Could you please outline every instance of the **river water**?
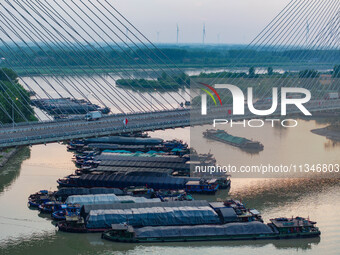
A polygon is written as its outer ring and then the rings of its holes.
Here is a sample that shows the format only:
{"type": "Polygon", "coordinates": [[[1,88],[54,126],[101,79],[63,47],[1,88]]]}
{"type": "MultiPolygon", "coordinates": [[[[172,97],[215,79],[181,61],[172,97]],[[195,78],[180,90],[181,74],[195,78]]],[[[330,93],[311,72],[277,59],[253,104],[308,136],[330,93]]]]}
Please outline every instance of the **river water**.
{"type": "MultiPolygon", "coordinates": [[[[101,239],[99,234],[74,234],[59,232],[52,223],[49,217],[40,215],[38,211],[28,209],[27,204],[27,196],[41,189],[55,190],[57,185],[56,180],[73,172],[76,168],[71,161],[72,153],[66,151],[66,146],[61,144],[50,144],[48,145],[38,145],[21,150],[0,172],[0,254],[49,255],[94,254],[106,255],[113,254],[172,254],[283,254],[340,254],[340,206],[339,202],[340,192],[340,186],[339,179],[313,178],[243,178],[239,176],[233,176],[230,192],[223,190],[218,192],[215,196],[195,196],[196,199],[206,199],[213,201],[229,197],[240,199],[248,207],[260,210],[266,222],[272,217],[285,216],[298,216],[309,217],[317,222],[322,233],[321,238],[297,240],[247,241],[152,244],[128,244],[112,243],[101,239]]],[[[219,164],[242,162],[252,163],[267,161],[286,163],[296,160],[302,161],[316,158],[327,163],[332,162],[340,163],[340,145],[332,142],[323,137],[312,134],[311,129],[326,126],[313,120],[309,121],[299,120],[299,129],[268,128],[258,129],[256,135],[246,130],[238,129],[229,131],[251,138],[255,138],[264,143],[265,150],[258,154],[250,154],[233,147],[216,142],[208,141],[195,145],[192,140],[191,144],[199,152],[205,152],[214,148],[211,152],[215,155],[219,164]]],[[[190,132],[188,128],[149,133],[154,137],[169,139],[177,138],[189,142],[190,132]]],[[[203,129],[208,127],[198,127],[203,129]]]]}
{"type": "MultiPolygon", "coordinates": [[[[148,69],[143,71],[134,71],[118,72],[99,75],[87,75],[81,74],[54,76],[46,75],[21,77],[20,83],[28,90],[33,90],[42,98],[59,98],[60,96],[72,98],[82,98],[86,97],[93,103],[102,106],[104,105],[110,108],[112,113],[121,113],[117,106],[117,101],[120,108],[125,112],[132,111],[123,103],[125,102],[136,111],[141,111],[137,108],[143,107],[145,111],[151,105],[155,105],[158,109],[162,110],[162,105],[168,108],[173,107],[178,108],[183,101],[190,100],[190,88],[179,89],[174,91],[167,91],[161,90],[156,92],[151,89],[147,90],[127,90],[123,87],[116,86],[116,81],[123,78],[144,79],[157,78],[161,76],[163,70],[148,69]],[[139,105],[135,104],[135,100],[141,103],[139,105]],[[67,87],[68,93],[64,88],[67,87]],[[79,94],[80,90],[83,94],[79,94]]],[[[225,71],[242,72],[246,72],[248,69],[233,69],[233,70],[217,68],[208,68],[204,69],[200,68],[189,68],[183,69],[185,73],[191,76],[200,74],[202,72],[208,73],[225,71]]],[[[38,109],[34,109],[42,121],[49,119],[45,114],[38,109]]],[[[177,71],[169,72],[172,75],[178,73],[177,71]]],[[[281,68],[274,71],[282,73],[281,68]]],[[[257,72],[262,73],[263,69],[258,69],[257,72]]]]}

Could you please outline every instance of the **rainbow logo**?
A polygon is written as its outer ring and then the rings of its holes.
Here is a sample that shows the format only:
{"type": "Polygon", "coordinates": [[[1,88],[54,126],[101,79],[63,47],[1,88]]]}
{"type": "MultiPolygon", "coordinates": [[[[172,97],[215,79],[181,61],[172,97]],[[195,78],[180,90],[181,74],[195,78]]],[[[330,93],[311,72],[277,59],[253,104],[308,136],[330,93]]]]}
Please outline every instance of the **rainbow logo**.
{"type": "Polygon", "coordinates": [[[209,88],[216,96],[218,99],[221,106],[223,105],[220,97],[216,90],[211,86],[210,85],[199,82],[199,83],[208,88],[208,89],[204,89],[206,88],[201,88],[201,90],[202,90],[208,94],[212,99],[214,102],[216,106],[217,104],[217,102],[213,94],[208,90],[209,88]]]}

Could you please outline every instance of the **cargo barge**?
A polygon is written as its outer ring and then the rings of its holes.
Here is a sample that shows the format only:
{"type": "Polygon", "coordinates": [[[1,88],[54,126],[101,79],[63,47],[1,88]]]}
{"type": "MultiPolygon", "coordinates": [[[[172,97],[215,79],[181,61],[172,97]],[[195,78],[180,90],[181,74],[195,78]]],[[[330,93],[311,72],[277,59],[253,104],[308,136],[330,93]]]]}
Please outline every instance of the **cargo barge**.
{"type": "Polygon", "coordinates": [[[148,198],[158,198],[162,200],[162,201],[171,199],[174,200],[193,200],[190,194],[188,194],[183,190],[162,190],[156,191],[150,188],[144,187],[129,187],[125,189],[105,188],[62,188],[57,191],[51,192],[52,191],[42,190],[37,192],[29,196],[28,201],[29,207],[38,207],[49,202],[61,202],[62,204],[66,204],[70,203],[68,199],[70,197],[78,196],[99,195],[109,195],[113,194],[117,196],[128,196],[148,198]]]}
{"type": "Polygon", "coordinates": [[[189,149],[187,144],[182,141],[175,140],[165,141],[162,139],[145,137],[141,136],[138,137],[134,136],[130,137],[122,136],[109,136],[111,137],[91,138],[83,140],[76,140],[70,141],[68,146],[68,150],[73,151],[81,152],[85,150],[94,149],[104,150],[107,149],[117,150],[142,151],[146,152],[150,150],[159,151],[172,152],[175,154],[179,154],[173,152],[177,151],[180,153],[189,153],[189,149]]]}
{"type": "Polygon", "coordinates": [[[44,204],[44,203],[54,201],[65,202],[69,196],[80,195],[90,195],[105,194],[126,195],[130,195],[124,191],[120,189],[108,188],[62,188],[57,191],[55,191],[41,190],[33,194],[31,194],[28,198],[28,205],[31,207],[39,207],[39,205],[44,204]]]}
{"type": "Polygon", "coordinates": [[[101,238],[108,240],[118,242],[144,243],[153,242],[178,242],[201,241],[214,241],[249,240],[278,239],[301,238],[308,238],[319,237],[321,233],[315,225],[316,223],[301,217],[291,218],[292,219],[282,218],[270,219],[271,223],[267,224],[258,221],[231,223],[216,226],[216,225],[179,226],[162,226],[137,228],[124,224],[113,224],[112,229],[103,233],[101,238]]]}
{"type": "Polygon", "coordinates": [[[189,225],[193,226],[198,225],[211,225],[218,226],[222,224],[233,222],[247,222],[256,221],[263,222],[260,213],[256,210],[247,210],[241,202],[233,200],[229,200],[225,202],[220,202],[210,203],[204,200],[198,201],[172,201],[166,202],[118,204],[90,205],[85,205],[82,207],[78,218],[76,217],[58,223],[59,230],[67,232],[77,232],[81,233],[102,232],[110,229],[112,224],[122,224],[126,223],[135,227],[158,226],[182,226],[189,225]]]}
{"type": "Polygon", "coordinates": [[[54,116],[61,114],[66,115],[75,114],[73,115],[85,114],[91,111],[100,111],[104,114],[108,114],[111,110],[107,107],[102,108],[99,106],[83,99],[60,98],[53,99],[37,99],[31,100],[32,105],[54,116]]]}
{"type": "MultiPolygon", "coordinates": [[[[80,210],[82,206],[87,205],[94,205],[98,204],[103,205],[107,204],[124,203],[150,203],[161,202],[161,198],[147,198],[143,197],[123,196],[117,196],[113,194],[106,194],[104,195],[91,195],[69,196],[65,203],[55,202],[56,205],[52,207],[50,212],[48,213],[52,213],[52,218],[56,220],[65,220],[67,216],[72,215],[76,216],[79,215],[80,210]]],[[[45,208],[46,203],[40,206],[45,208]]],[[[46,204],[54,204],[54,202],[50,202],[46,204]]]]}
{"type": "Polygon", "coordinates": [[[212,209],[207,201],[172,201],[168,202],[139,203],[91,205],[85,205],[81,208],[79,217],[74,217],[70,218],[57,224],[59,230],[66,232],[74,232],[83,233],[102,232],[111,228],[111,224],[119,224],[128,222],[130,224],[134,226],[157,226],[166,224],[167,225],[180,225],[186,223],[187,225],[200,224],[218,224],[220,220],[217,213],[212,209]]]}
{"type": "Polygon", "coordinates": [[[151,171],[120,172],[109,174],[101,173],[97,174],[93,174],[71,175],[57,181],[60,187],[83,187],[87,188],[100,187],[124,189],[133,186],[145,186],[157,190],[184,190],[188,192],[203,193],[212,194],[216,193],[219,188],[219,183],[223,183],[224,186],[230,186],[230,182],[229,175],[221,179],[211,179],[207,180],[202,178],[186,177],[176,177],[164,172],[156,172],[149,170],[151,171]]]}
{"type": "Polygon", "coordinates": [[[262,151],[264,148],[263,144],[257,141],[254,141],[244,138],[231,135],[225,131],[223,130],[208,129],[203,133],[204,137],[210,139],[225,143],[242,149],[256,151],[262,151]]]}

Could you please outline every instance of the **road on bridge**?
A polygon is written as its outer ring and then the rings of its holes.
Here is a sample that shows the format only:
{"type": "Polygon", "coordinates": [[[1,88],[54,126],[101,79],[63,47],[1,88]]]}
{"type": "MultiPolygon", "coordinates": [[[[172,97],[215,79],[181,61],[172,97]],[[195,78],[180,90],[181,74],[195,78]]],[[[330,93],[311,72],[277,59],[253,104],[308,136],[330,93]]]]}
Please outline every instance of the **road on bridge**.
{"type": "MultiPolygon", "coordinates": [[[[183,108],[166,111],[147,113],[142,113],[123,115],[109,115],[97,121],[86,121],[82,119],[51,122],[41,122],[26,124],[21,124],[14,127],[9,126],[0,129],[0,148],[25,145],[41,144],[45,143],[62,141],[71,139],[75,139],[118,134],[140,131],[147,131],[188,126],[211,123],[214,118],[226,118],[241,119],[255,117],[248,112],[243,116],[233,116],[228,114],[228,110],[232,109],[231,104],[223,107],[210,107],[208,116],[201,116],[200,109],[191,110],[183,108]],[[128,125],[124,125],[124,118],[128,118],[128,125]]],[[[304,105],[310,112],[317,111],[340,109],[340,100],[313,100],[304,105]]],[[[287,111],[292,114],[301,112],[294,106],[288,106],[287,111]]],[[[256,109],[269,109],[272,105],[268,104],[257,105],[256,109]]],[[[273,115],[280,116],[280,106],[273,115]]]]}

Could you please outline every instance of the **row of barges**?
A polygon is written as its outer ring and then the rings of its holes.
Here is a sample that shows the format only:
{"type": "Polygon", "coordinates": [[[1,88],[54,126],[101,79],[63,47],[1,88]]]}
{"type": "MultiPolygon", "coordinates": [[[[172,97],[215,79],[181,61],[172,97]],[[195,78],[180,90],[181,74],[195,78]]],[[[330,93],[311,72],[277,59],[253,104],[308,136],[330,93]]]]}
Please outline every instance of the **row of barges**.
{"type": "Polygon", "coordinates": [[[132,186],[144,186],[158,190],[185,190],[191,193],[214,193],[219,189],[230,187],[230,181],[229,176],[220,176],[217,178],[205,177],[190,177],[190,169],[196,165],[214,165],[216,161],[211,154],[198,154],[181,141],[174,140],[170,141],[146,137],[107,137],[103,138],[96,138],[73,142],[73,144],[90,144],[94,142],[104,144],[113,143],[126,146],[144,145],[153,146],[163,146],[164,151],[159,151],[151,150],[147,152],[122,150],[109,150],[99,151],[94,148],[90,151],[85,151],[75,148],[77,154],[74,158],[75,163],[78,168],[74,174],[58,180],[58,184],[62,187],[84,187],[88,188],[97,187],[107,187],[123,189],[132,186]]]}
{"type": "MultiPolygon", "coordinates": [[[[316,237],[320,235],[319,229],[314,225],[317,223],[301,217],[271,219],[267,225],[263,222],[260,212],[255,209],[247,208],[240,201],[229,199],[223,202],[209,202],[205,200],[194,200],[190,193],[203,193],[214,194],[218,189],[230,187],[230,179],[227,175],[211,177],[201,176],[191,177],[189,168],[196,165],[214,165],[216,161],[211,154],[198,154],[181,141],[164,141],[160,139],[150,138],[146,135],[138,134],[137,137],[118,137],[96,138],[70,142],[68,149],[75,152],[74,161],[78,168],[74,174],[58,180],[59,190],[54,192],[43,190],[29,196],[29,206],[39,208],[41,213],[50,214],[60,231],[79,233],[88,233],[101,232],[103,239],[120,242],[165,242],[274,239],[316,237]]],[[[249,147],[257,148],[247,141],[249,147]]],[[[236,139],[227,138],[231,141],[236,139]]]]}

